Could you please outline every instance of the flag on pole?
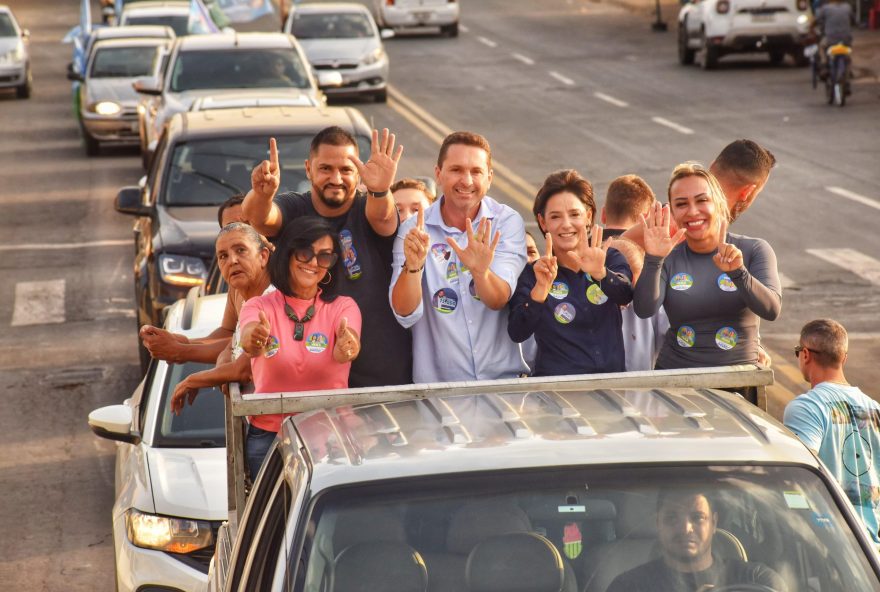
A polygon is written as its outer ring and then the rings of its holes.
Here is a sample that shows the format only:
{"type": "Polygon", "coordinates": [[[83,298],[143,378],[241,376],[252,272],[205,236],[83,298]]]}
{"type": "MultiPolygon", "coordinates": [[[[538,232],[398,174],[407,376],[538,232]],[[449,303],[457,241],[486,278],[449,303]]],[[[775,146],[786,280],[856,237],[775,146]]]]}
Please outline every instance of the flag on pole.
{"type": "Polygon", "coordinates": [[[191,0],[188,25],[188,31],[192,34],[204,34],[217,33],[221,31],[212,18],[208,9],[202,0],[191,0]]]}
{"type": "Polygon", "coordinates": [[[224,15],[233,23],[242,23],[251,22],[264,16],[274,14],[274,8],[270,0],[214,0],[224,15]]]}

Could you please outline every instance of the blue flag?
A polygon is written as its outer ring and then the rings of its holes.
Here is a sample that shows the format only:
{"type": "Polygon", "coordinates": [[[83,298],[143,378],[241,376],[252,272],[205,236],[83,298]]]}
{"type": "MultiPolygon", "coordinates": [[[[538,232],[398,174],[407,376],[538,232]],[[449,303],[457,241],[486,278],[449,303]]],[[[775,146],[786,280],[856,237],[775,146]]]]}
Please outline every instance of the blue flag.
{"type": "Polygon", "coordinates": [[[193,34],[207,34],[220,32],[220,29],[211,17],[210,13],[202,0],[191,0],[188,27],[188,31],[193,34]]]}

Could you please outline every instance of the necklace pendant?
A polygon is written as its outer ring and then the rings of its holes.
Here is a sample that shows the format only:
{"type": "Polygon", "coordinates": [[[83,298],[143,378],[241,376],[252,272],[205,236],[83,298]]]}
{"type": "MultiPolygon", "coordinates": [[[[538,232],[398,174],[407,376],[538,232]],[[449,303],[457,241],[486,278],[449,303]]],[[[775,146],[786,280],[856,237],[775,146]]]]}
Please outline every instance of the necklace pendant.
{"type": "Polygon", "coordinates": [[[293,337],[295,341],[303,341],[304,333],[304,324],[300,322],[296,322],[293,337]]]}

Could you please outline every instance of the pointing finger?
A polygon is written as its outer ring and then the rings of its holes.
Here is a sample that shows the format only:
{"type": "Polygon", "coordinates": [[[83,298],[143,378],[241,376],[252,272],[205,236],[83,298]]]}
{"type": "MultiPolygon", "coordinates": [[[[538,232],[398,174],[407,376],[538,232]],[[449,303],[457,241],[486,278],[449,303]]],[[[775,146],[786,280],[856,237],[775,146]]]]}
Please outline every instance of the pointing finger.
{"type": "Polygon", "coordinates": [[[727,232],[729,223],[726,219],[722,218],[720,224],[720,243],[726,243],[727,232]]]}
{"type": "Polygon", "coordinates": [[[270,172],[274,173],[278,171],[279,167],[277,147],[276,139],[274,137],[269,139],[270,165],[270,172]]]}
{"type": "Polygon", "coordinates": [[[416,226],[419,231],[424,231],[425,226],[424,225],[424,210],[420,207],[417,214],[417,222],[416,226]]]}
{"type": "Polygon", "coordinates": [[[548,258],[552,257],[553,252],[552,251],[553,244],[552,240],[552,236],[549,232],[545,234],[546,254],[548,258]]]}

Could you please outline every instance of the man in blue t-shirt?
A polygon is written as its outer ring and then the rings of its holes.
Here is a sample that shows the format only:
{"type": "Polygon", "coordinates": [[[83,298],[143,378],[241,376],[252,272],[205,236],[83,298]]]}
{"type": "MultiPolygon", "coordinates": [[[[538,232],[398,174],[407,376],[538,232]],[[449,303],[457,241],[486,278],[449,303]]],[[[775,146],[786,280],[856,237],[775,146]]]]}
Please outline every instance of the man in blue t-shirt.
{"type": "Polygon", "coordinates": [[[875,451],[880,452],[880,405],[846,380],[843,370],[847,357],[848,341],[846,329],[834,320],[819,319],[809,322],[802,328],[799,345],[794,349],[801,372],[812,388],[789,403],[784,412],[784,424],[791,430],[818,456],[841,485],[866,526],[874,541],[880,543],[878,512],[880,501],[880,457],[875,451]]]}

